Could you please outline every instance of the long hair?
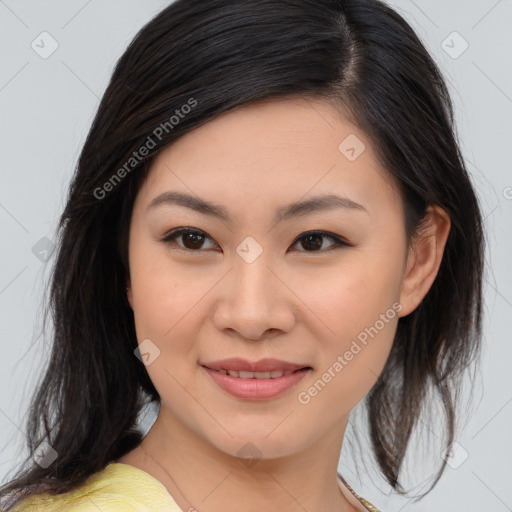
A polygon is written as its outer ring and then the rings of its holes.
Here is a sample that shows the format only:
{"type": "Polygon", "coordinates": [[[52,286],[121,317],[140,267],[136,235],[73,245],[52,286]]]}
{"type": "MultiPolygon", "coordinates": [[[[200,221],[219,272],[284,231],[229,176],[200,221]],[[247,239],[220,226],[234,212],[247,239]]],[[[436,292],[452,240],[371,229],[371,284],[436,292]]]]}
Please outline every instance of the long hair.
{"type": "MultiPolygon", "coordinates": [[[[439,205],[450,215],[451,227],[439,273],[417,310],[399,320],[395,340],[384,370],[365,399],[371,443],[381,473],[395,490],[403,492],[398,475],[427,394],[432,393],[442,403],[448,442],[454,439],[459,378],[478,355],[481,340],[482,280],[484,244],[481,212],[455,136],[452,104],[443,76],[412,28],[399,14],[378,0],[175,0],[141,29],[117,63],[79,157],[58,230],[57,254],[51,277],[49,304],[54,330],[50,361],[32,400],[26,426],[28,448],[32,456],[44,440],[58,455],[51,464],[39,464],[30,455],[15,478],[0,490],[16,499],[45,490],[55,495],[78,487],[90,476],[135,447],[143,439],[136,422],[143,405],[161,400],[141,361],[133,355],[137,345],[133,314],[126,297],[127,237],[134,199],[156,154],[184,134],[224,113],[261,99],[303,95],[334,101],[370,138],[380,160],[398,182],[405,206],[405,223],[408,240],[414,236],[429,205],[439,205]]],[[[439,479],[447,463],[439,469],[439,479]]]]}

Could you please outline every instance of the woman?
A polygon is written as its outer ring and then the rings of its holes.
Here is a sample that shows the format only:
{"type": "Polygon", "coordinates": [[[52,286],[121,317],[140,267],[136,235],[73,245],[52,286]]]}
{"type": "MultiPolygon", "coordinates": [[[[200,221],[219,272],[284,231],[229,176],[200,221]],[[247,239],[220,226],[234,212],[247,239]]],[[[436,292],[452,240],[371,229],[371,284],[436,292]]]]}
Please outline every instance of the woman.
{"type": "MultiPolygon", "coordinates": [[[[60,226],[60,242],[50,295],[56,332],[50,364],[33,402],[27,430],[34,461],[3,489],[5,510],[160,510],[209,512],[239,510],[378,510],[355,492],[336,470],[350,412],[364,400],[375,461],[394,490],[406,494],[399,477],[407,446],[430,396],[440,396],[449,448],[455,436],[456,402],[463,374],[480,350],[483,243],[481,212],[454,135],[452,105],[442,75],[409,25],[380,0],[177,1],[165,9],[141,30],[117,64],[81,154],[60,226]],[[158,417],[145,437],[136,427],[139,414],[146,403],[158,405],[158,417]]],[[[447,464],[444,460],[429,490],[436,484],[447,464]]]]}

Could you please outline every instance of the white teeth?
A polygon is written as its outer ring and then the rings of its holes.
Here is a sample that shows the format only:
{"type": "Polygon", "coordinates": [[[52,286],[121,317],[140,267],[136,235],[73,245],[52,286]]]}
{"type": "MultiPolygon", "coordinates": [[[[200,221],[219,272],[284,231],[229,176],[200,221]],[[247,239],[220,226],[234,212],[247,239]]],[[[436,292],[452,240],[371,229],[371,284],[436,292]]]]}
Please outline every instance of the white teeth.
{"type": "Polygon", "coordinates": [[[284,371],[279,370],[267,372],[256,372],[244,371],[226,370],[222,369],[218,372],[224,375],[229,375],[233,377],[249,379],[255,378],[258,379],[267,379],[272,378],[272,379],[281,377],[284,375],[289,375],[293,373],[293,371],[284,371]]]}
{"type": "Polygon", "coordinates": [[[254,374],[255,378],[260,379],[269,379],[270,377],[270,372],[254,372],[254,374]]]}

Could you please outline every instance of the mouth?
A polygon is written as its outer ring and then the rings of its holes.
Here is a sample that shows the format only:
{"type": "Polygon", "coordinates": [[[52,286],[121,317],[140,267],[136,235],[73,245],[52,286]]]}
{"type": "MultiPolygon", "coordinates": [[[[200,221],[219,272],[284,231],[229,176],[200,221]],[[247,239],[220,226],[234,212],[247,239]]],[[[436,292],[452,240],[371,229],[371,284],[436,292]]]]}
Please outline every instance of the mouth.
{"type": "Polygon", "coordinates": [[[219,369],[209,368],[208,366],[202,365],[203,367],[216,372],[222,375],[228,375],[235,378],[248,379],[277,379],[304,370],[309,370],[313,369],[309,366],[302,367],[295,370],[278,370],[258,372],[246,371],[240,370],[222,369],[224,368],[219,369]]]}
{"type": "Polygon", "coordinates": [[[284,394],[299,384],[305,376],[309,374],[313,367],[307,366],[301,366],[293,370],[276,369],[272,370],[254,372],[246,370],[238,370],[223,368],[211,368],[205,365],[201,365],[216,386],[225,392],[239,399],[256,401],[261,400],[266,400],[278,397],[284,394]]]}

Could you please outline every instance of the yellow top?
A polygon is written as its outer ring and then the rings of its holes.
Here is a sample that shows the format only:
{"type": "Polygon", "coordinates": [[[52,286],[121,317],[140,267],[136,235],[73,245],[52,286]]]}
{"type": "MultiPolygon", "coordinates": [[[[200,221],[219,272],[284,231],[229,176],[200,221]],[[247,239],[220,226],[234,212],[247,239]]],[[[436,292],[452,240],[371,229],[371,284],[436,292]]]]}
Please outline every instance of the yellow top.
{"type": "MultiPolygon", "coordinates": [[[[54,496],[47,494],[39,494],[23,499],[11,512],[161,512],[185,512],[176,503],[163,484],[158,480],[144,471],[128,464],[111,462],[102,470],[90,476],[84,484],[78,489],[54,496]]],[[[343,489],[343,483],[363,506],[363,510],[374,512],[379,512],[378,509],[356,494],[343,478],[339,483],[343,493],[347,493],[343,489]]]]}

